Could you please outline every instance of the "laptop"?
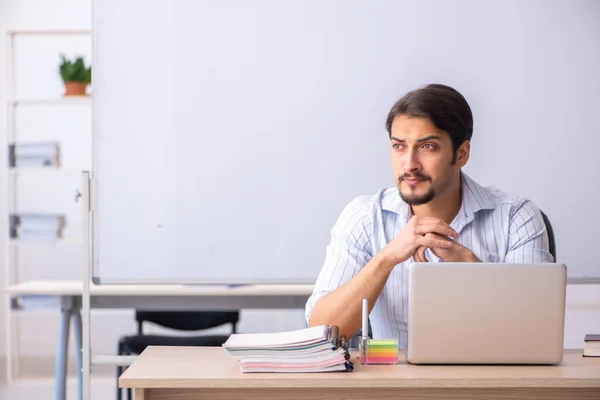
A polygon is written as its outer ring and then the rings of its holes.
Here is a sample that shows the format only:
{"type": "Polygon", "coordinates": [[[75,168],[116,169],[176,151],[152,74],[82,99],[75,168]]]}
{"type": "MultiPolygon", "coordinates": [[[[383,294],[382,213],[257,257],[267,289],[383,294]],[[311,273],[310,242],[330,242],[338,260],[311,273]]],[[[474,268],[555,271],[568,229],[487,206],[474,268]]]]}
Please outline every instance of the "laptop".
{"type": "Polygon", "coordinates": [[[522,264],[492,263],[414,263],[409,266],[409,304],[407,361],[414,364],[560,364],[563,356],[566,286],[566,265],[558,263],[522,264]]]}

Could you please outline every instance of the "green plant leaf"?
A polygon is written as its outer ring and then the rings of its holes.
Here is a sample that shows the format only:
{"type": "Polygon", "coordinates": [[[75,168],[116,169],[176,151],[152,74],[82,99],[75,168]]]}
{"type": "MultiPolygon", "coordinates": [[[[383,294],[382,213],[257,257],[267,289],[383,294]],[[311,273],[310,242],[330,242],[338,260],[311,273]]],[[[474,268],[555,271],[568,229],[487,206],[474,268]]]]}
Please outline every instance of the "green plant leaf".
{"type": "Polygon", "coordinates": [[[91,83],[91,67],[86,67],[83,57],[80,56],[76,57],[74,61],[69,60],[62,54],[60,55],[61,61],[59,68],[59,72],[62,79],[66,82],[71,81],[80,82],[91,83]]]}

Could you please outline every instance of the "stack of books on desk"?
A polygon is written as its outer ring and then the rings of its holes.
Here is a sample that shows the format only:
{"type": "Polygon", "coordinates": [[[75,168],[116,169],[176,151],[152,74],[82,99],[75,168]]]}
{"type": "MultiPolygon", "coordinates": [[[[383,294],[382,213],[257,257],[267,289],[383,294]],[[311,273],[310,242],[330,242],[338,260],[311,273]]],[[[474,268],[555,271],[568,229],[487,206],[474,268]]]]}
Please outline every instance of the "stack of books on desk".
{"type": "Polygon", "coordinates": [[[583,355],[587,357],[600,357],[600,334],[587,334],[584,339],[584,346],[583,355]]]}
{"type": "Polygon", "coordinates": [[[240,367],[242,372],[290,372],[294,373],[309,372],[352,371],[353,367],[349,354],[345,338],[339,336],[339,330],[337,326],[321,325],[313,327],[292,331],[273,333],[232,334],[223,345],[226,352],[239,360],[240,367]]]}

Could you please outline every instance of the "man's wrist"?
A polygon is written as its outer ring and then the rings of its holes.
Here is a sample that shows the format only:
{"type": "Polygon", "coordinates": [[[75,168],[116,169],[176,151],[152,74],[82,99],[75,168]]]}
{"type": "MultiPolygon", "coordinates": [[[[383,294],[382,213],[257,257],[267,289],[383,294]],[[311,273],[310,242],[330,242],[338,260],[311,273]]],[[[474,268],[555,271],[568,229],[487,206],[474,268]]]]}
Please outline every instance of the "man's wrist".
{"type": "Polygon", "coordinates": [[[465,254],[463,258],[463,261],[466,262],[481,262],[481,261],[473,252],[468,249],[465,248],[465,254]]]}
{"type": "Polygon", "coordinates": [[[379,265],[384,268],[388,269],[391,271],[396,265],[401,263],[397,260],[398,259],[384,249],[375,255],[375,257],[377,260],[379,265]]]}

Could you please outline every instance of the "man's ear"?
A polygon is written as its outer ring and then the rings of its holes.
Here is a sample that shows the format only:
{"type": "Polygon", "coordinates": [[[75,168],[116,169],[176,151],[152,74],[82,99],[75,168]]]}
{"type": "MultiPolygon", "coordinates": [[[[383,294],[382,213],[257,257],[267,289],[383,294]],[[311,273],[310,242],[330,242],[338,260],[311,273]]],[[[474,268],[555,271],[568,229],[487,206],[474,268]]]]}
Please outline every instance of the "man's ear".
{"type": "Polygon", "coordinates": [[[470,152],[470,140],[469,142],[468,140],[463,142],[457,151],[457,163],[456,161],[457,166],[461,168],[465,166],[467,163],[469,158],[470,152]]]}

